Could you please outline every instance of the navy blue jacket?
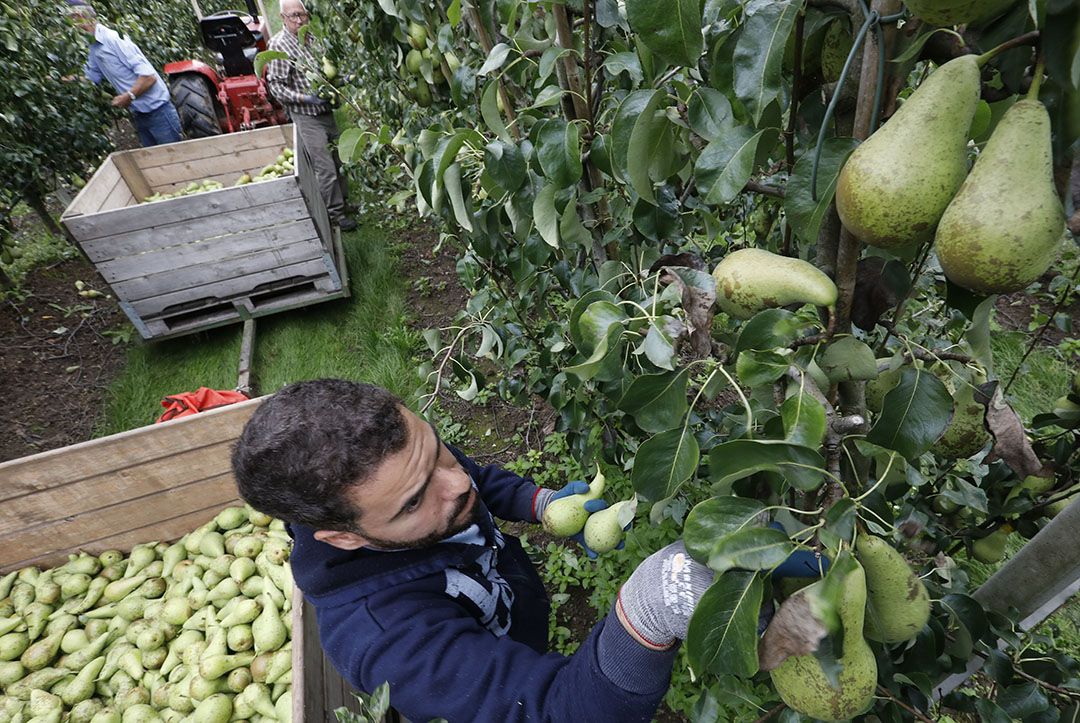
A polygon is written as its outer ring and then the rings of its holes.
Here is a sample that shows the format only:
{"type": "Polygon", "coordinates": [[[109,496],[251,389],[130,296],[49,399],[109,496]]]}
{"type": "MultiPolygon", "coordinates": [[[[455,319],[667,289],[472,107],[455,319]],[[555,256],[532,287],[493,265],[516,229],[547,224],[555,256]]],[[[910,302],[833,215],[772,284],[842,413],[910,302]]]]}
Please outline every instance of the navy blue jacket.
{"type": "MultiPolygon", "coordinates": [[[[599,622],[572,657],[546,652],[549,605],[540,579],[516,538],[505,534],[496,568],[515,593],[509,631],[499,638],[481,623],[476,609],[447,594],[447,571],[472,564],[491,548],[473,544],[442,543],[425,549],[390,552],[367,550],[345,551],[315,540],[312,529],[291,525],[295,543],[291,559],[295,581],[316,610],[322,646],[329,660],[354,688],[369,692],[389,681],[391,704],[410,720],[421,723],[440,716],[453,723],[532,721],[570,722],[575,721],[650,721],[668,685],[674,652],[653,653],[632,640],[612,614],[599,622]]],[[[449,448],[472,477],[488,510],[503,520],[531,522],[535,483],[494,466],[481,467],[454,448],[449,448]]],[[[490,526],[482,531],[491,546],[495,532],[490,526]]]]}

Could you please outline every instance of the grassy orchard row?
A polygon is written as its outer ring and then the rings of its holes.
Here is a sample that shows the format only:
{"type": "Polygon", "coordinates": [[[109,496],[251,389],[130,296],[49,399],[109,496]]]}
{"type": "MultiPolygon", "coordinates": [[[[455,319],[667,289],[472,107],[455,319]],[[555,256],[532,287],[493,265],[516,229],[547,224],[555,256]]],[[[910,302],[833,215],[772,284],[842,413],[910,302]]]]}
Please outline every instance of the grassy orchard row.
{"type": "Polygon", "coordinates": [[[70,723],[226,723],[230,721],[291,721],[291,604],[293,585],[288,562],[291,543],[282,523],[244,506],[223,509],[214,519],[172,544],[157,542],[136,545],[126,558],[120,551],[72,555],[66,564],[46,570],[28,567],[0,577],[0,723],[63,721],[70,723]]]}
{"type": "MultiPolygon", "coordinates": [[[[861,113],[840,110],[823,130],[825,103],[861,15],[834,14],[803,2],[706,3],[684,0],[544,4],[508,1],[476,8],[406,0],[322,8],[357,45],[336,48],[338,64],[372,79],[351,105],[358,116],[404,117],[401,129],[350,128],[342,155],[359,158],[370,136],[401,150],[419,209],[443,219],[446,242],[460,245],[459,274],[474,296],[452,328],[425,336],[436,358],[422,372],[432,384],[475,397],[495,363],[499,394],[522,402],[539,395],[552,405],[574,456],[627,469],[653,523],[672,518],[692,555],[719,573],[692,620],[684,650],[718,720],[756,720],[780,698],[789,708],[833,721],[867,710],[887,722],[942,713],[930,696],[934,684],[1004,637],[1021,641],[990,674],[1000,686],[979,702],[951,697],[947,706],[991,720],[1067,710],[1069,698],[1015,673],[1030,639],[974,600],[960,551],[990,559],[994,527],[1007,523],[1030,537],[1076,478],[1076,435],[997,429],[975,387],[995,377],[988,339],[993,301],[975,296],[1035,279],[1051,262],[1061,235],[1060,208],[1043,204],[1049,185],[1047,124],[1014,123],[1017,113],[981,106],[979,91],[995,90],[1012,103],[1035,64],[1035,53],[1016,48],[993,58],[950,60],[927,43],[930,23],[963,24],[965,43],[982,51],[1040,28],[1049,71],[1042,98],[1072,91],[1069,61],[1048,38],[1077,19],[1074,9],[1051,3],[1034,19],[1024,3],[951,2],[921,25],[908,17],[886,62],[884,108],[901,107],[881,129],[869,128],[871,83],[849,94],[861,113]],[[938,271],[929,242],[942,215],[952,205],[967,218],[998,218],[986,234],[954,234],[961,258],[978,262],[977,285],[955,270],[938,271]],[[796,548],[819,550],[835,564],[822,582],[800,596],[768,574],[796,548]],[[412,72],[438,52],[463,59],[427,112],[408,102],[412,72]],[[783,621],[795,617],[821,626],[813,640],[786,647],[783,621]],[[986,133],[971,122],[981,112],[994,135],[969,175],[967,162],[986,133]],[[757,638],[758,611],[769,602],[780,606],[764,639],[757,638]],[[1004,89],[980,88],[976,66],[995,70],[1004,89]],[[905,79],[923,76],[920,51],[928,51],[928,80],[910,95],[905,79]],[[815,198],[811,188],[819,130],[824,137],[815,198]],[[830,205],[836,185],[845,228],[833,222],[830,205]],[[1023,470],[1020,452],[1055,472],[1023,470]],[[1024,128],[1021,155],[1007,138],[1011,128],[1024,128]],[[964,182],[992,199],[970,204],[964,182]],[[853,314],[877,303],[877,292],[887,299],[872,316],[853,314]],[[880,635],[881,619],[904,628],[880,635]],[[920,584],[907,559],[927,574],[920,584]],[[1021,240],[1001,242],[1007,228],[1021,240]]],[[[1076,661],[1056,652],[1047,681],[1066,679],[1076,661]]],[[[1050,123],[1060,146],[1069,136],[1060,102],[1050,123]]]]}

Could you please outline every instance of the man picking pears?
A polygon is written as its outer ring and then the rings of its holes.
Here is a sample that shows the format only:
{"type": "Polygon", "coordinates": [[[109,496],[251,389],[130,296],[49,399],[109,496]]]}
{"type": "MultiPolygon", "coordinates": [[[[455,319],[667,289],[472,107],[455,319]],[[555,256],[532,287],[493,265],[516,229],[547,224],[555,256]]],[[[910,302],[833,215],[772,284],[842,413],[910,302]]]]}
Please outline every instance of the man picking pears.
{"type": "Polygon", "coordinates": [[[516,538],[497,529],[493,519],[538,522],[551,501],[584,490],[581,482],[555,493],[494,465],[482,466],[440,439],[435,429],[386,390],[370,385],[330,379],[290,384],[263,403],[248,422],[233,452],[233,466],[240,493],[254,508],[287,521],[294,543],[291,562],[296,583],[315,607],[324,651],[346,680],[358,690],[371,691],[384,682],[390,683],[392,705],[413,721],[442,717],[451,722],[566,721],[650,721],[668,686],[673,662],[696,604],[713,579],[712,571],[690,559],[680,541],[646,558],[622,586],[610,614],[596,625],[577,652],[569,657],[547,652],[549,605],[540,579],[516,538]]]}
{"type": "Polygon", "coordinates": [[[301,0],[282,0],[279,7],[284,28],[272,37],[268,45],[268,49],[287,53],[289,59],[272,61],[267,64],[266,80],[273,95],[285,108],[311,158],[320,192],[326,203],[330,218],[344,231],[356,229],[356,221],[346,215],[347,183],[341,172],[341,164],[335,145],[340,134],[329,103],[314,94],[303,69],[317,67],[310,47],[314,40],[313,36],[305,33],[301,41],[300,32],[311,18],[301,0]]]}

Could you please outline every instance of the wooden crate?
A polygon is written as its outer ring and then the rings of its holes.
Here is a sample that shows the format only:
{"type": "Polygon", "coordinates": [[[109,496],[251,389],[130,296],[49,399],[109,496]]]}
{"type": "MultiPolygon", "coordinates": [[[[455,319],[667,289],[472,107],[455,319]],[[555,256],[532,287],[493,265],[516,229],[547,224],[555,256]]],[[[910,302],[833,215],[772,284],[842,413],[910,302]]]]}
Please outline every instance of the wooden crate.
{"type": "MultiPolygon", "coordinates": [[[[240,503],[230,466],[230,450],[246,422],[263,398],[256,399],[0,464],[0,574],[28,565],[47,567],[64,563],[68,554],[83,550],[94,554],[113,548],[128,550],[137,543],[158,540],[172,541],[213,518],[224,507],[240,503]]],[[[335,721],[333,710],[341,706],[359,710],[350,688],[321,652],[314,612],[298,589],[294,589],[292,613],[292,673],[293,719],[296,723],[335,721]]]]}
{"type": "Polygon", "coordinates": [[[306,151],[298,146],[294,125],[284,125],[110,154],[65,211],[60,220],[111,288],[120,305],[144,339],[165,339],[349,295],[344,258],[306,151]],[[295,150],[295,170],[292,175],[237,187],[231,185],[244,173],[254,174],[273,161],[286,146],[295,150]],[[153,193],[169,193],[201,180],[217,180],[226,186],[222,189],[150,203],[139,203],[153,193]]]}

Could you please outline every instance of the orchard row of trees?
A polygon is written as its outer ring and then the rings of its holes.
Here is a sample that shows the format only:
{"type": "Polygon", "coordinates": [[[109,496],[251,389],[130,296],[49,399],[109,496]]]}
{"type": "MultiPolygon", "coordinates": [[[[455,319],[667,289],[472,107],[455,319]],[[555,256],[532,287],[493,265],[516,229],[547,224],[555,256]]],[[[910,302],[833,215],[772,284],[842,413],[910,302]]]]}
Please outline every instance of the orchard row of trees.
{"type": "MultiPolygon", "coordinates": [[[[1031,537],[1071,493],[1078,467],[1073,396],[1037,418],[1039,430],[1025,430],[1003,395],[988,342],[994,299],[945,279],[925,222],[915,243],[869,246],[841,224],[832,198],[849,154],[948,60],[998,48],[980,61],[970,126],[958,130],[974,161],[1008,109],[1028,93],[1046,104],[1052,128],[1053,197],[1064,197],[1080,125],[1080,11],[1069,2],[950,4],[943,17],[919,18],[923,3],[888,0],[652,0],[319,2],[314,27],[341,73],[336,92],[357,124],[342,136],[341,151],[370,185],[409,182],[395,197],[443,221],[443,242],[459,249],[458,272],[472,296],[454,327],[427,333],[433,361],[421,372],[436,394],[448,387],[467,400],[490,384],[507,400],[546,399],[579,460],[625,470],[652,523],[674,519],[692,553],[718,571],[717,581],[695,615],[686,649],[710,709],[718,720],[755,719],[761,713],[731,700],[777,701],[777,691],[760,697],[767,668],[787,709],[783,715],[845,718],[869,705],[879,720],[932,719],[934,683],[1003,638],[1013,643],[988,666],[990,692],[979,699],[953,694],[945,703],[986,720],[1055,721],[1076,713],[1077,662],[1060,651],[1034,656],[1007,616],[977,603],[957,555],[999,560],[1010,529],[1031,537]],[[914,628],[902,638],[861,628],[881,597],[877,548],[898,579],[916,602],[901,611],[914,628]],[[766,574],[795,548],[811,549],[833,563],[830,575],[801,594],[766,574]],[[716,264],[744,247],[776,254],[746,272],[758,286],[755,298],[740,298],[716,264]],[[810,599],[818,631],[814,641],[795,640],[782,621],[804,616],[810,599]],[[756,635],[760,607],[774,602],[780,609],[763,640],[756,635]]],[[[928,124],[900,139],[876,169],[886,176],[935,147],[928,124]]],[[[939,216],[957,188],[926,183],[939,216]]],[[[1044,261],[1057,257],[1064,220],[1060,204],[1046,216],[1059,233],[1044,261]]]]}

